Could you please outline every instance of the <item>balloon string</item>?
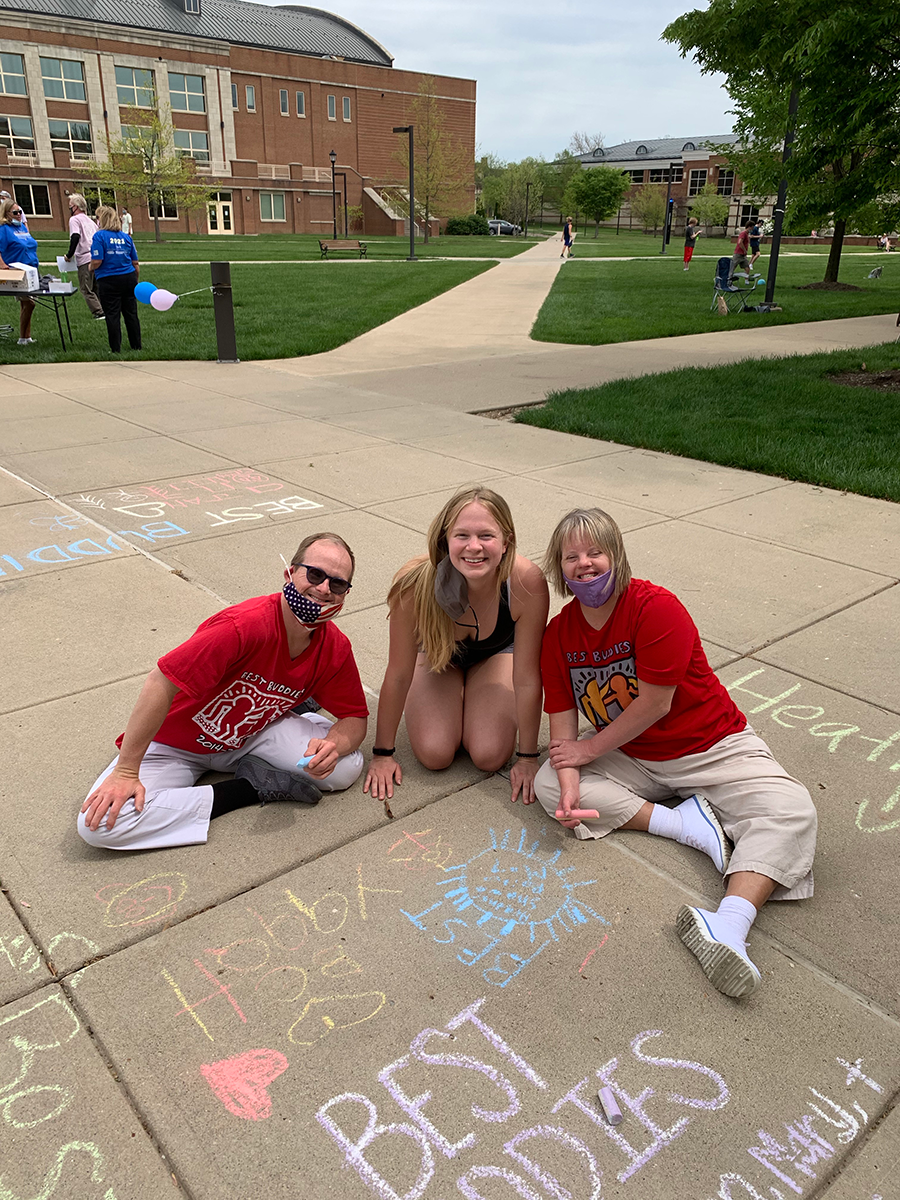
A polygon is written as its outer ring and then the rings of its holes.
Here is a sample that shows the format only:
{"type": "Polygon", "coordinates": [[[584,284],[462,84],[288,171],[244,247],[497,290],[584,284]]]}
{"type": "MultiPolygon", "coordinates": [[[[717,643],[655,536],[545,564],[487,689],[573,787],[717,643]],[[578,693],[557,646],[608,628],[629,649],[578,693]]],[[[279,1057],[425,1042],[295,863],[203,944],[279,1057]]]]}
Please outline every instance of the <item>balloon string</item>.
{"type": "Polygon", "coordinates": [[[183,298],[185,296],[193,294],[197,294],[199,292],[212,291],[212,286],[202,288],[198,289],[184,293],[179,293],[179,298],[183,298]]]}

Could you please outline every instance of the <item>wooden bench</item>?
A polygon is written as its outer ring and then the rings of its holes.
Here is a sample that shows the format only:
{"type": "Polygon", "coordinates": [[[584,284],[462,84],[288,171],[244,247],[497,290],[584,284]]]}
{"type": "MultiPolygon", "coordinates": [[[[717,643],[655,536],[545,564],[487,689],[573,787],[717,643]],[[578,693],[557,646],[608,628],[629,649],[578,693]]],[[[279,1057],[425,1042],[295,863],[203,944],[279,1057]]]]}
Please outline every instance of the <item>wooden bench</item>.
{"type": "Polygon", "coordinates": [[[333,240],[327,241],[319,240],[321,254],[321,258],[327,258],[329,253],[342,252],[347,251],[354,252],[358,252],[360,258],[367,258],[367,243],[357,240],[347,239],[345,240],[333,240]]]}

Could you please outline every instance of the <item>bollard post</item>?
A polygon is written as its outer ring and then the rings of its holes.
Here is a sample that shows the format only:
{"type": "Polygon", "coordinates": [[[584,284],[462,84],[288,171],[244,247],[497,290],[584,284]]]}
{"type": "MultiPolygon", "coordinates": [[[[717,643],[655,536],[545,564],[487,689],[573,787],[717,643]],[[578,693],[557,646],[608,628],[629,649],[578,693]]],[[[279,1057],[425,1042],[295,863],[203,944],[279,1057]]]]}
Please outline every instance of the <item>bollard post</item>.
{"type": "Polygon", "coordinates": [[[240,361],[237,354],[230,271],[230,262],[210,262],[217,344],[217,361],[221,363],[236,363],[240,361]]]}

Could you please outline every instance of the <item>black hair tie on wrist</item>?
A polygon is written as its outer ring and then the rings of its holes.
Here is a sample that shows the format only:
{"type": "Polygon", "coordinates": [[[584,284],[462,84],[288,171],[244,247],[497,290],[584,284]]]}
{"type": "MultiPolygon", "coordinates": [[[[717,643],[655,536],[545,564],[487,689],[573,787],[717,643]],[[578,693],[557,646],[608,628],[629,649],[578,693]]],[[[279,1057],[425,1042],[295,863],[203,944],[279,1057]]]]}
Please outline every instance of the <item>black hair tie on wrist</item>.
{"type": "Polygon", "coordinates": [[[519,758],[535,759],[540,758],[541,754],[540,751],[532,753],[517,751],[515,756],[519,758]]]}
{"type": "Polygon", "coordinates": [[[388,749],[384,748],[372,747],[372,753],[374,756],[385,757],[393,757],[395,753],[395,747],[388,749]]]}

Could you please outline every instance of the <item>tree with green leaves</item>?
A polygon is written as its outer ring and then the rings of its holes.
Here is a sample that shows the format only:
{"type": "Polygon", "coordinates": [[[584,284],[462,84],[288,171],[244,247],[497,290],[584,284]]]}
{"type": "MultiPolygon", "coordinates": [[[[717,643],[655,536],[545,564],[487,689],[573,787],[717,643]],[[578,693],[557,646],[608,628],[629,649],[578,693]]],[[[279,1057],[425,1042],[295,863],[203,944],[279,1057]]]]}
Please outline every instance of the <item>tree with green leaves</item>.
{"type": "Polygon", "coordinates": [[[687,13],[665,28],[663,38],[680,46],[683,58],[691,54],[703,72],[722,72],[733,103],[740,149],[727,152],[749,191],[772,194],[784,178],[793,219],[819,224],[830,218],[835,228],[824,281],[837,282],[844,233],[853,214],[881,195],[895,193],[900,185],[900,7],[895,0],[710,0],[708,8],[687,13]],[[789,155],[783,163],[780,148],[789,128],[795,138],[789,155]]]}
{"type": "Polygon", "coordinates": [[[629,199],[630,212],[639,219],[642,229],[652,228],[655,235],[664,222],[667,208],[666,188],[658,185],[643,185],[635,190],[629,199]]]}
{"type": "Polygon", "coordinates": [[[159,219],[164,206],[173,205],[190,213],[206,209],[213,190],[197,177],[193,158],[181,155],[175,148],[171,115],[167,108],[157,104],[150,108],[122,110],[125,121],[120,138],[106,138],[107,158],[103,161],[91,160],[83,164],[83,172],[100,194],[113,192],[125,203],[148,208],[154,220],[155,241],[162,242],[159,219]]]}
{"type": "MultiPolygon", "coordinates": [[[[437,98],[433,76],[424,76],[420,82],[418,93],[408,105],[408,123],[413,126],[414,176],[416,207],[423,215],[425,243],[430,240],[430,220],[435,214],[456,215],[466,210],[471,201],[467,194],[474,182],[474,161],[462,142],[447,129],[445,117],[437,98]]],[[[398,157],[408,175],[409,165],[409,141],[404,139],[398,157]]]]}
{"type": "Polygon", "coordinates": [[[573,175],[566,190],[563,200],[564,207],[582,212],[595,222],[595,239],[599,232],[599,223],[616,213],[630,185],[628,178],[619,170],[605,164],[585,169],[573,175]]]}
{"type": "Polygon", "coordinates": [[[711,183],[707,183],[698,195],[694,198],[691,206],[690,215],[696,217],[699,223],[704,226],[708,235],[713,226],[727,226],[730,205],[727,198],[718,194],[715,186],[711,183]]]}

